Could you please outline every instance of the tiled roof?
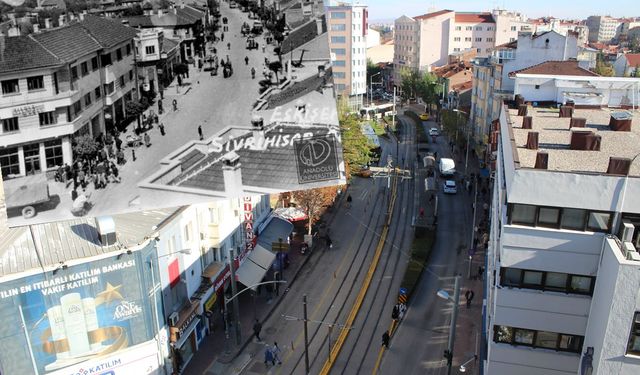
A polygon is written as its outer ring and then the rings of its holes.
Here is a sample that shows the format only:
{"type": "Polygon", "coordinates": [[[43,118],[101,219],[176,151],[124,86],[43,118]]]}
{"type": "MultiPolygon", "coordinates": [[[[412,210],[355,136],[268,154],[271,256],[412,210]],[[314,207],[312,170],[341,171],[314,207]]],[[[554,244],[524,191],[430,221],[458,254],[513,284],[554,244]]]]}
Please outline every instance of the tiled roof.
{"type": "MultiPolygon", "coordinates": [[[[240,157],[242,180],[243,186],[257,186],[265,188],[283,190],[299,184],[298,180],[296,160],[293,147],[290,143],[287,147],[268,147],[265,151],[242,148],[235,151],[240,157]]],[[[217,191],[224,191],[224,179],[220,161],[221,153],[212,153],[168,184],[183,187],[203,189],[217,191]],[[194,173],[198,168],[202,169],[194,173]]],[[[320,125],[312,127],[307,126],[303,127],[278,124],[264,131],[266,138],[277,136],[287,136],[291,137],[296,134],[312,132],[317,136],[323,136],[329,133],[328,125],[320,125]]],[[[253,135],[249,133],[235,139],[239,142],[249,138],[253,135]]],[[[337,154],[342,155],[342,145],[336,141],[337,154]]]]}
{"type": "Polygon", "coordinates": [[[163,41],[162,52],[168,53],[170,52],[179,45],[179,41],[175,41],[169,38],[164,38],[163,41]]]}
{"type": "Polygon", "coordinates": [[[578,76],[599,76],[599,75],[589,70],[583,68],[578,65],[578,61],[572,60],[567,61],[548,61],[523,69],[508,73],[510,77],[515,77],[516,74],[534,74],[555,75],[578,76]]]}
{"type": "Polygon", "coordinates": [[[66,10],[66,5],[64,1],[65,0],[43,0],[40,5],[40,7],[44,8],[49,7],[55,7],[62,10],[66,10]]]}
{"type": "Polygon", "coordinates": [[[640,66],[640,54],[634,54],[626,53],[625,56],[627,60],[628,64],[628,66],[633,67],[635,67],[640,66]]]}
{"type": "Polygon", "coordinates": [[[37,41],[44,48],[64,62],[71,62],[82,56],[98,51],[102,48],[98,42],[79,23],[75,23],[65,27],[43,31],[42,33],[32,34],[31,37],[37,41]]]}
{"type": "Polygon", "coordinates": [[[123,25],[119,19],[113,20],[105,18],[87,15],[84,20],[80,22],[83,28],[87,30],[100,44],[104,48],[109,48],[133,39],[137,35],[137,31],[130,27],[123,25]]]}
{"type": "Polygon", "coordinates": [[[462,23],[495,23],[495,22],[491,13],[459,13],[457,12],[455,16],[455,22],[462,23]]]}
{"type": "Polygon", "coordinates": [[[447,13],[454,12],[451,10],[441,10],[435,12],[429,13],[414,17],[413,18],[417,20],[422,20],[431,18],[436,17],[447,13]]]}
{"type": "Polygon", "coordinates": [[[284,90],[272,95],[267,98],[268,108],[274,108],[291,102],[315,90],[317,90],[327,84],[327,82],[331,82],[332,74],[332,70],[328,69],[323,77],[319,77],[317,74],[305,79],[301,81],[295,82],[284,90]]]}
{"type": "Polygon", "coordinates": [[[440,77],[447,78],[460,72],[467,70],[471,70],[472,64],[466,60],[462,62],[449,64],[437,68],[432,72],[440,77]]]}
{"type": "Polygon", "coordinates": [[[163,14],[161,17],[156,13],[149,15],[126,17],[129,22],[129,24],[132,28],[139,27],[165,27],[188,26],[192,25],[200,20],[202,16],[197,14],[199,11],[185,7],[184,9],[178,8],[175,9],[175,14],[173,9],[163,10],[163,14]]]}
{"type": "MultiPolygon", "coordinates": [[[[292,30],[285,40],[281,44],[281,54],[284,54],[296,49],[300,46],[312,40],[318,36],[318,32],[315,18],[296,29],[292,30]]],[[[322,17],[322,24],[323,34],[326,30],[326,23],[324,15],[322,17]]]]}
{"type": "Polygon", "coordinates": [[[10,37],[0,38],[0,73],[5,73],[29,69],[50,67],[63,64],[63,62],[50,52],[43,47],[29,36],[20,36],[16,37],[10,37]]]}

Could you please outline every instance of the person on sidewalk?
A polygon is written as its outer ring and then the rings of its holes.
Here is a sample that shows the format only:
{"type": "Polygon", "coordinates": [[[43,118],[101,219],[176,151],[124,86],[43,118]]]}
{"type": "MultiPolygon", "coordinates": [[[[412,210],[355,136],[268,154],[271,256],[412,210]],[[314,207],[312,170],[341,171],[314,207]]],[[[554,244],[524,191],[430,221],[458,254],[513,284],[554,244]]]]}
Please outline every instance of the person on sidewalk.
{"type": "Polygon", "coordinates": [[[264,355],[264,360],[265,366],[269,367],[268,366],[269,362],[271,362],[273,366],[274,364],[275,366],[274,356],[273,358],[273,353],[269,345],[266,345],[264,355]]]}
{"type": "Polygon", "coordinates": [[[159,125],[159,129],[162,136],[166,136],[164,135],[166,134],[164,124],[161,122],[159,125]]]}
{"type": "Polygon", "coordinates": [[[279,347],[277,342],[274,342],[274,346],[272,348],[273,362],[274,366],[277,360],[278,365],[280,365],[282,364],[279,354],[281,351],[281,349],[279,347]]]}
{"type": "Polygon", "coordinates": [[[144,136],[144,142],[147,148],[151,146],[151,142],[150,137],[148,133],[145,133],[144,136]]]}
{"type": "Polygon", "coordinates": [[[262,327],[262,326],[258,319],[255,319],[255,322],[253,326],[253,330],[255,335],[258,342],[261,342],[260,334],[262,327]]]}
{"type": "Polygon", "coordinates": [[[202,126],[200,125],[199,124],[198,129],[199,139],[202,141],[204,139],[203,134],[202,126]]]}
{"type": "Polygon", "coordinates": [[[352,198],[350,194],[347,197],[347,208],[351,208],[352,198]]]}
{"type": "Polygon", "coordinates": [[[244,58],[245,62],[245,65],[249,66],[248,65],[249,60],[248,56],[245,56],[245,60],[244,58]]]}
{"type": "Polygon", "coordinates": [[[483,266],[478,266],[477,279],[479,280],[483,280],[484,268],[483,266]]]}
{"type": "Polygon", "coordinates": [[[395,304],[392,311],[392,319],[397,322],[399,319],[399,304],[395,304]]]}
{"type": "Polygon", "coordinates": [[[402,303],[400,303],[399,306],[399,319],[401,320],[403,319],[407,309],[406,304],[402,303]]]}
{"type": "Polygon", "coordinates": [[[332,247],[332,241],[328,234],[327,233],[326,240],[326,244],[327,248],[331,249],[332,247]]]}
{"type": "Polygon", "coordinates": [[[388,349],[389,348],[389,344],[390,336],[388,331],[385,331],[382,336],[382,346],[383,346],[388,349]]]}
{"type": "Polygon", "coordinates": [[[467,308],[470,308],[473,297],[474,299],[474,294],[473,290],[469,289],[465,292],[466,304],[467,308]]]}

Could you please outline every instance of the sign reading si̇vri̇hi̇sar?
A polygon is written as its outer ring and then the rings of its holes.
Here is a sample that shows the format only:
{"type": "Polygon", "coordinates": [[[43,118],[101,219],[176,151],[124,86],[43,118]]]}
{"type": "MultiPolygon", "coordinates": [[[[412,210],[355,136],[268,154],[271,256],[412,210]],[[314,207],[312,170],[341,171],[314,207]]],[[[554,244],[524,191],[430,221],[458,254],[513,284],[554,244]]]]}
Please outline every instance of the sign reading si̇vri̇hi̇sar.
{"type": "Polygon", "coordinates": [[[332,135],[328,137],[316,137],[298,140],[294,142],[294,147],[299,183],[310,183],[336,179],[340,176],[337,151],[335,139],[332,135]]]}

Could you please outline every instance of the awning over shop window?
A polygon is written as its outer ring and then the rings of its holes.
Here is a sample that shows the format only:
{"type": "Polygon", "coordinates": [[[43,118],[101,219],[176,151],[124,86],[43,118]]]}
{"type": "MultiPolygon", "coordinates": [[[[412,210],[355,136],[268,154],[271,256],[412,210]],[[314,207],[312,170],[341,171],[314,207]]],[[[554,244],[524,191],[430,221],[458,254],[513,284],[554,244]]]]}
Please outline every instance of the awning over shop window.
{"type": "MultiPolygon", "coordinates": [[[[237,279],[238,281],[246,286],[251,286],[260,282],[270,267],[276,257],[276,255],[259,245],[257,245],[249,254],[246,259],[239,268],[236,273],[237,279]]],[[[256,286],[251,289],[256,290],[256,286]]]]}
{"type": "Polygon", "coordinates": [[[264,229],[258,234],[257,244],[268,250],[272,250],[272,243],[282,239],[284,243],[287,243],[287,239],[289,235],[293,229],[293,224],[290,222],[281,218],[274,216],[272,216],[270,220],[264,229]]]}

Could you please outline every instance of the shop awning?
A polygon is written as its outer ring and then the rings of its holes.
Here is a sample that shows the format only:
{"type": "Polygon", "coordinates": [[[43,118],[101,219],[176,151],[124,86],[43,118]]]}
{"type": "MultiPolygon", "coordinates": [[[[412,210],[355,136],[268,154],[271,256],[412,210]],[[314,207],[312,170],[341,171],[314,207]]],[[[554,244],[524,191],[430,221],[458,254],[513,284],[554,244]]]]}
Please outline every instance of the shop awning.
{"type": "Polygon", "coordinates": [[[302,221],[307,220],[308,217],[305,212],[301,209],[297,207],[289,207],[285,208],[278,208],[274,210],[274,215],[277,215],[279,217],[292,222],[295,221],[302,221]]]}
{"type": "MultiPolygon", "coordinates": [[[[259,245],[257,245],[250,253],[236,272],[237,280],[246,286],[251,286],[260,282],[270,267],[276,257],[276,255],[259,245]]],[[[251,288],[256,290],[256,287],[251,288]]]]}
{"type": "Polygon", "coordinates": [[[293,229],[293,224],[290,222],[281,218],[274,216],[273,215],[267,224],[262,231],[258,234],[257,244],[268,250],[272,250],[272,243],[277,242],[281,238],[286,244],[289,235],[293,229]]]}

